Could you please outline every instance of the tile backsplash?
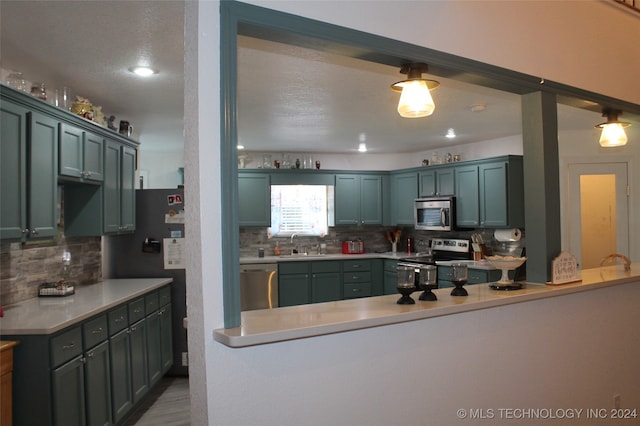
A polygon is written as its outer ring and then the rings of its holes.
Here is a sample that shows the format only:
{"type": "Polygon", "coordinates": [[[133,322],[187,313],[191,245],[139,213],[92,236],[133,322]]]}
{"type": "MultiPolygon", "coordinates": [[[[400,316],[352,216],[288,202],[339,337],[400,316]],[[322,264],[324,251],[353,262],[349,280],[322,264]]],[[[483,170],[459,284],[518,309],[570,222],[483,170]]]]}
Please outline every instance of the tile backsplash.
{"type": "Polygon", "coordinates": [[[67,238],[61,237],[54,241],[39,243],[0,243],[0,305],[8,305],[32,298],[37,297],[39,285],[46,282],[58,281],[63,278],[63,269],[62,256],[65,251],[70,252],[71,258],[68,281],[73,282],[77,285],[90,284],[100,281],[102,276],[101,245],[101,237],[85,237],[67,238]]]}

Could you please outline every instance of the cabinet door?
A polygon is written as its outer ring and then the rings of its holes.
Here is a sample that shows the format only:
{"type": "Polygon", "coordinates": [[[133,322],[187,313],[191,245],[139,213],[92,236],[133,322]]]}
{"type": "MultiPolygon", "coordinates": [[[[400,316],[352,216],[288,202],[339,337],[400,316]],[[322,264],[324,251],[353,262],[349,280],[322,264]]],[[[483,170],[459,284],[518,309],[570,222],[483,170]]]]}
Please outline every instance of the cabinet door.
{"type": "Polygon", "coordinates": [[[343,175],[336,175],[335,194],[335,225],[356,225],[360,224],[361,207],[360,202],[360,178],[358,175],[347,174],[343,175]]]}
{"type": "Polygon", "coordinates": [[[341,279],[341,275],[338,271],[333,273],[316,273],[312,274],[311,283],[311,298],[312,303],[335,301],[342,299],[341,288],[342,290],[341,279]]]}
{"type": "Polygon", "coordinates": [[[444,168],[436,170],[436,196],[449,196],[455,194],[455,174],[453,166],[452,168],[444,168]]]}
{"type": "Polygon", "coordinates": [[[30,133],[28,154],[29,158],[29,165],[28,172],[30,177],[28,201],[28,224],[30,231],[30,238],[50,238],[55,236],[57,232],[56,210],[57,202],[57,169],[58,121],[49,117],[35,112],[30,112],[30,133]]]}
{"type": "Polygon", "coordinates": [[[111,383],[112,387],[113,420],[116,424],[123,418],[132,407],[133,401],[131,382],[131,373],[130,352],[131,344],[128,329],[124,329],[110,338],[111,383]]]}
{"type": "Polygon", "coordinates": [[[162,363],[160,317],[158,311],[155,311],[146,317],[147,336],[148,374],[150,386],[152,386],[159,381],[162,376],[162,363]]]}
{"type": "Polygon", "coordinates": [[[295,274],[279,275],[279,307],[289,306],[307,304],[311,301],[309,285],[309,273],[303,274],[295,274]]]}
{"type": "MultiPolygon", "coordinates": [[[[79,356],[66,363],[52,371],[52,390],[54,425],[63,426],[86,426],[84,375],[84,366],[82,356],[79,356]]],[[[32,408],[37,410],[37,404],[32,408]]]]}
{"type": "Polygon", "coordinates": [[[101,137],[92,133],[84,132],[83,135],[83,152],[82,150],[83,177],[88,180],[99,182],[103,181],[104,175],[103,169],[104,165],[103,157],[104,155],[104,139],[101,137]]]}
{"type": "Polygon", "coordinates": [[[120,220],[121,202],[120,198],[121,176],[120,144],[112,141],[105,142],[104,161],[103,204],[103,229],[104,233],[117,233],[120,228],[120,220]]]}
{"type": "Polygon", "coordinates": [[[419,173],[419,197],[428,197],[436,195],[436,174],[435,170],[427,170],[419,173]]]}
{"type": "Polygon", "coordinates": [[[382,176],[361,175],[360,178],[360,223],[364,225],[377,225],[383,223],[383,205],[382,176]]]}
{"type": "Polygon", "coordinates": [[[121,149],[122,172],[121,181],[121,230],[126,231],[135,231],[135,182],[136,160],[136,150],[126,146],[122,146],[121,149]]]}
{"type": "Polygon", "coordinates": [[[77,127],[64,123],[60,123],[59,166],[59,172],[61,175],[80,178],[83,177],[83,131],[77,127]]]}
{"type": "Polygon", "coordinates": [[[172,331],[172,314],[171,303],[163,307],[159,310],[160,322],[161,351],[162,369],[162,373],[164,374],[172,367],[174,359],[173,354],[172,331]]]}
{"type": "Polygon", "coordinates": [[[133,391],[133,404],[135,404],[148,392],[149,388],[147,357],[147,348],[146,325],[145,318],[130,326],[130,349],[131,371],[131,383],[133,391]]]}
{"type": "Polygon", "coordinates": [[[392,174],[390,186],[391,186],[390,194],[391,200],[391,225],[414,225],[415,221],[414,214],[414,202],[417,197],[418,191],[418,174],[414,172],[410,173],[392,174]]]}
{"type": "Polygon", "coordinates": [[[0,104],[0,194],[2,194],[2,201],[0,205],[0,240],[9,239],[20,240],[23,236],[23,230],[27,229],[26,216],[26,197],[27,191],[26,156],[27,110],[4,100],[0,104]]]}
{"type": "Polygon", "coordinates": [[[267,227],[271,226],[271,204],[270,177],[267,173],[262,174],[246,173],[239,172],[238,179],[238,191],[239,203],[238,208],[239,226],[256,226],[267,227]]]}
{"type": "Polygon", "coordinates": [[[386,259],[382,262],[384,262],[384,288],[383,292],[386,296],[386,294],[397,294],[397,260],[386,259]]]}
{"type": "Polygon", "coordinates": [[[480,222],[483,227],[499,227],[508,225],[507,165],[504,161],[499,163],[483,164],[479,166],[480,176],[480,222]]]}
{"type": "Polygon", "coordinates": [[[107,426],[111,424],[111,376],[109,352],[109,342],[105,341],[85,353],[86,401],[87,426],[107,426]]]}
{"type": "Polygon", "coordinates": [[[472,227],[480,225],[479,208],[479,193],[478,166],[463,166],[456,168],[455,174],[455,184],[456,188],[455,192],[456,196],[455,202],[456,212],[456,226],[461,227],[472,227]]]}

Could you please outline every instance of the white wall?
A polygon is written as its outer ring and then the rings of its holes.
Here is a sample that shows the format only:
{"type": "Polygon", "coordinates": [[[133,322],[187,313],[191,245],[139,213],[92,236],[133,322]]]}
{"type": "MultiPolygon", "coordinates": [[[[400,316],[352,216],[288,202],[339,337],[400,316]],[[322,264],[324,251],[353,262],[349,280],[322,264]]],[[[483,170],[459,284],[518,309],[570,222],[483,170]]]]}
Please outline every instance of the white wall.
{"type": "Polygon", "coordinates": [[[145,144],[142,137],[139,153],[139,162],[138,177],[141,173],[144,177],[144,189],[162,189],[175,188],[182,183],[182,176],[177,170],[184,165],[184,150],[181,148],[175,151],[154,151],[152,143],[145,144]]]}
{"type": "MultiPolygon", "coordinates": [[[[186,145],[185,154],[187,204],[189,352],[192,417],[193,425],[380,424],[514,424],[508,421],[457,421],[455,410],[462,408],[612,408],[612,393],[621,393],[623,407],[640,407],[638,380],[639,336],[637,327],[640,317],[633,300],[640,296],[637,284],[565,297],[416,322],[243,349],[231,349],[213,341],[212,330],[223,327],[220,245],[216,237],[221,226],[219,205],[218,146],[213,135],[219,135],[219,101],[219,87],[218,1],[187,2],[185,100],[193,114],[185,118],[186,145]]],[[[640,72],[637,36],[637,17],[605,2],[471,2],[255,1],[250,2],[402,40],[535,75],[640,104],[640,92],[630,90],[640,72]],[[607,63],[607,76],[603,78],[601,63],[607,63]],[[612,39],[625,44],[619,51],[612,39]]],[[[563,420],[543,424],[570,424],[563,420]]],[[[537,420],[517,424],[542,424],[537,420]]]]}

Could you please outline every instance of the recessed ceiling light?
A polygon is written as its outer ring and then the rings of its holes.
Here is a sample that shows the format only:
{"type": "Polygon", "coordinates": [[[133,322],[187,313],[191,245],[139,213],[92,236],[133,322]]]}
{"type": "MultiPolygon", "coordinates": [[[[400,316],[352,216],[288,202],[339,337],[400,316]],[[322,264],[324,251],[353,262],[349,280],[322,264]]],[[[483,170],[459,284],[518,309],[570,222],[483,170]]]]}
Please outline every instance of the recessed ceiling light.
{"type": "Polygon", "coordinates": [[[359,152],[366,152],[367,150],[366,143],[360,143],[358,149],[359,152]]]}
{"type": "Polygon", "coordinates": [[[238,144],[237,147],[238,150],[243,150],[245,149],[244,145],[238,144]]]}
{"type": "Polygon", "coordinates": [[[143,77],[147,77],[157,73],[157,71],[149,67],[143,66],[135,66],[137,67],[132,67],[128,70],[138,75],[143,77]]]}
{"type": "Polygon", "coordinates": [[[453,128],[449,128],[445,136],[446,136],[446,138],[452,139],[456,137],[456,136],[455,132],[453,128]]]}

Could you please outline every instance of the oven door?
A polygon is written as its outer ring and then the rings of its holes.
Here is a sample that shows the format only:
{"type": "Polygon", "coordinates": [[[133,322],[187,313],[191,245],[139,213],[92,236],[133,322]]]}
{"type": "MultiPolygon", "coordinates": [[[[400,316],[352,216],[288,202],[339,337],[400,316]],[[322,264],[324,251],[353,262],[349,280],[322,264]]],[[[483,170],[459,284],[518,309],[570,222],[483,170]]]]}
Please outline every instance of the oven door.
{"type": "Polygon", "coordinates": [[[421,230],[451,231],[453,229],[454,207],[454,202],[452,198],[444,199],[417,199],[415,202],[414,216],[415,220],[415,230],[421,230]]]}

